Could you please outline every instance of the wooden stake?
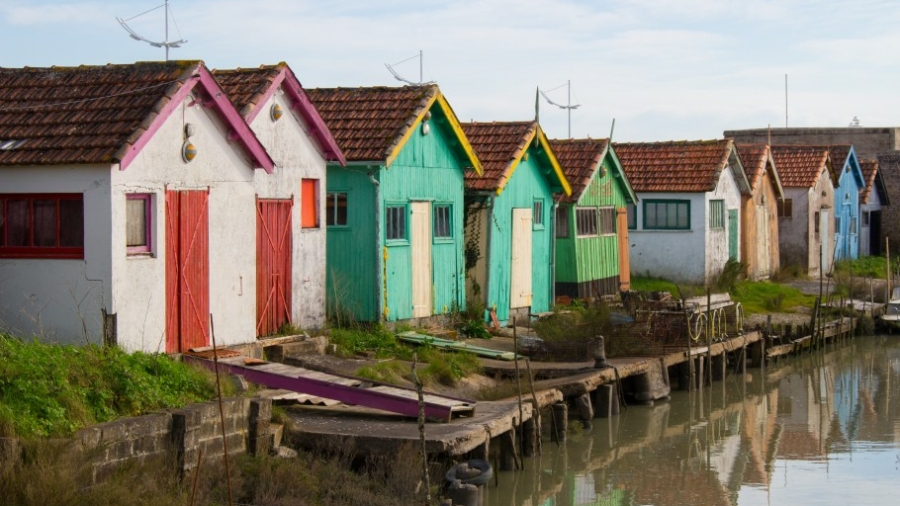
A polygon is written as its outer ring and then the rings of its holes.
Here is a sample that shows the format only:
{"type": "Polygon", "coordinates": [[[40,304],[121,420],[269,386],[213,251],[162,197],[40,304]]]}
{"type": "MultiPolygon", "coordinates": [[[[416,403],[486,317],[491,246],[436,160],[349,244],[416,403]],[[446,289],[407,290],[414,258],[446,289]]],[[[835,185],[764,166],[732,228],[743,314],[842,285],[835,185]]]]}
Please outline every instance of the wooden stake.
{"type": "Polygon", "coordinates": [[[412,378],[417,392],[419,409],[418,414],[418,426],[421,449],[422,469],[425,492],[423,500],[423,504],[427,506],[431,505],[430,488],[430,480],[428,467],[426,443],[425,428],[425,408],[423,386],[417,374],[417,354],[414,352],[412,366],[412,378]]]}
{"type": "Polygon", "coordinates": [[[197,486],[200,470],[202,462],[202,448],[198,448],[198,452],[197,463],[194,476],[191,495],[190,500],[190,506],[194,506],[194,503],[197,486]]]}
{"type": "MultiPolygon", "coordinates": [[[[522,391],[520,378],[518,346],[517,341],[516,318],[513,317],[514,358],[516,378],[517,388],[517,394],[519,417],[518,422],[519,444],[520,448],[524,446],[524,441],[521,437],[523,432],[522,429],[523,418],[522,391]]],[[[523,469],[522,464],[517,458],[516,460],[517,466],[519,470],[523,469]]]]}
{"type": "Polygon", "coordinates": [[[233,502],[228,455],[226,432],[219,373],[217,356],[218,352],[216,342],[214,330],[213,316],[210,312],[210,331],[212,340],[213,350],[214,369],[215,373],[218,403],[220,418],[223,447],[223,456],[226,476],[226,480],[228,495],[228,502],[229,506],[233,506],[233,502]]]}
{"type": "Polygon", "coordinates": [[[534,386],[533,378],[530,366],[530,361],[527,357],[525,361],[529,382],[530,389],[533,400],[533,416],[535,419],[535,429],[537,433],[537,454],[541,456],[542,452],[541,425],[541,420],[540,409],[534,386]]]}

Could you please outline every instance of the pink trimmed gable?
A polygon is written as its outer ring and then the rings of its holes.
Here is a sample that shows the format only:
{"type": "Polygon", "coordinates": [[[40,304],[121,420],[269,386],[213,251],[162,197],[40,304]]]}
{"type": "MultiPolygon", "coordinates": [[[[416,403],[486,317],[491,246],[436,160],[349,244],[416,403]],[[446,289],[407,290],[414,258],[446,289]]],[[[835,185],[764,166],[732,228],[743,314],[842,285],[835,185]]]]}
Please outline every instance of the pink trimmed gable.
{"type": "Polygon", "coordinates": [[[275,164],[246,122],[240,115],[206,67],[200,62],[192,74],[172,96],[164,99],[165,103],[146,129],[140,136],[124,153],[120,160],[120,170],[125,170],[175,110],[199,83],[212,101],[212,105],[231,129],[231,137],[240,143],[249,157],[253,168],[260,168],[269,173],[273,173],[275,164]]]}

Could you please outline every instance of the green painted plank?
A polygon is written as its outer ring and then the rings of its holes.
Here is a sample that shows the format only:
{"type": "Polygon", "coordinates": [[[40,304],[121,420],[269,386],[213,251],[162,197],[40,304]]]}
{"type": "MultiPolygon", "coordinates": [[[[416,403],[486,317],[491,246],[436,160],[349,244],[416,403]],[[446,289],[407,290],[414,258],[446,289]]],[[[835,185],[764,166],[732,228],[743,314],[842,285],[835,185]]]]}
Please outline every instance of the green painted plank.
{"type": "MultiPolygon", "coordinates": [[[[418,344],[428,344],[444,350],[459,351],[466,351],[483,357],[501,360],[512,361],[516,359],[516,355],[512,352],[504,352],[488,348],[471,345],[464,342],[445,339],[417,333],[413,331],[402,332],[396,336],[403,341],[418,344]]],[[[523,358],[520,354],[519,358],[523,358]]]]}

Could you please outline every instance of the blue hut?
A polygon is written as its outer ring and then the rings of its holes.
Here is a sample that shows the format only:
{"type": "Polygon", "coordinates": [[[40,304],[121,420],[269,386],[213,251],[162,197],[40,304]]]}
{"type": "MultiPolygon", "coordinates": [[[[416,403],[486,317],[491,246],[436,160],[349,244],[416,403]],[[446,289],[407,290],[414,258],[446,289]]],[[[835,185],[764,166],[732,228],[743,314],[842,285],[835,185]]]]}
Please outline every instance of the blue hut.
{"type": "Polygon", "coordinates": [[[838,179],[838,185],[835,189],[834,201],[835,207],[835,238],[834,260],[855,259],[859,257],[859,199],[860,193],[865,187],[865,179],[853,145],[834,145],[829,147],[830,156],[836,171],[840,168],[838,179]]]}

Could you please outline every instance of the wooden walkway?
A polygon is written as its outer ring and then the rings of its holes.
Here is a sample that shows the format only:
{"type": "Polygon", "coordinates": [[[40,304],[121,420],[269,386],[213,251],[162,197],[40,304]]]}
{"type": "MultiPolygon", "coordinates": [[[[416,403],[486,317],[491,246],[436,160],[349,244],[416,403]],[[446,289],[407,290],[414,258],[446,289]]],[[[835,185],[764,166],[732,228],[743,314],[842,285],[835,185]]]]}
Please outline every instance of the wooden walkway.
{"type": "MultiPolygon", "coordinates": [[[[339,403],[368,407],[417,418],[419,412],[418,395],[415,390],[337,374],[320,372],[284,364],[265,361],[241,355],[222,357],[221,349],[218,361],[219,370],[224,373],[242,376],[248,381],[271,388],[300,393],[297,400],[311,404],[333,405],[339,403]]],[[[473,416],[476,402],[427,392],[423,395],[426,419],[448,422],[455,416],[473,416]]],[[[184,354],[185,361],[200,364],[212,370],[215,366],[214,361],[207,356],[184,354]]]]}

